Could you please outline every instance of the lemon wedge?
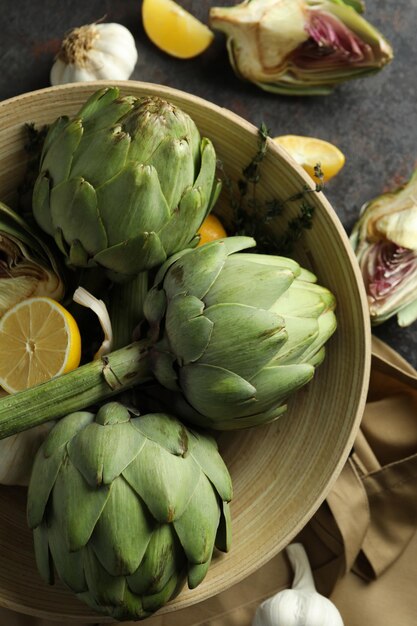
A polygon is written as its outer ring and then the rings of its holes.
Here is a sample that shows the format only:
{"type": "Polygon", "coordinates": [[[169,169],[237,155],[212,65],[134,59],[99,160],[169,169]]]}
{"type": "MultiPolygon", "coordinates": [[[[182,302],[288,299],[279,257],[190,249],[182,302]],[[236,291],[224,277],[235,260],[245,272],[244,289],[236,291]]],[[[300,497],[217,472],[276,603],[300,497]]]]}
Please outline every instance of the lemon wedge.
{"type": "Polygon", "coordinates": [[[211,241],[222,238],[227,237],[227,234],[222,224],[218,218],[213,214],[209,214],[205,219],[197,233],[200,235],[200,240],[197,246],[200,246],[211,241]]]}
{"type": "Polygon", "coordinates": [[[46,381],[77,368],[81,357],[81,338],[77,323],[69,312],[57,302],[47,297],[35,297],[23,301],[11,308],[0,320],[0,386],[9,393],[15,393],[46,381]]]}
{"type": "Polygon", "coordinates": [[[314,168],[316,164],[320,164],[325,180],[328,181],[336,175],[342,168],[345,162],[345,156],[336,146],[329,142],[317,138],[294,135],[284,135],[273,138],[276,143],[286,149],[296,162],[302,166],[313,179],[314,177],[314,168]]]}
{"type": "Polygon", "coordinates": [[[142,7],[142,18],[145,31],[152,42],[163,51],[173,56],[184,59],[195,57],[205,51],[211,43],[214,37],[212,31],[195,17],[172,0],[143,0],[142,7]]]}

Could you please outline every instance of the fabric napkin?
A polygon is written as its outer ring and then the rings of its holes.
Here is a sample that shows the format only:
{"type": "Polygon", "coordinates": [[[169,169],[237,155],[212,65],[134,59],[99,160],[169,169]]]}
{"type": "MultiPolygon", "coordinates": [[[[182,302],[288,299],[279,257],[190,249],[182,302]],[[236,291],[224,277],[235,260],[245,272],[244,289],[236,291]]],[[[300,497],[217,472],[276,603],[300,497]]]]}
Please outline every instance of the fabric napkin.
{"type": "MultiPolygon", "coordinates": [[[[345,626],[417,626],[417,413],[417,372],[403,358],[374,336],[371,378],[367,405],[351,454],[325,502],[295,540],[303,543],[311,562],[318,591],[331,598],[341,613],[345,626]]],[[[172,614],[152,617],[144,622],[149,626],[250,626],[256,609],[262,600],[291,585],[292,573],[284,551],[251,576],[228,590],[195,606],[172,614]]],[[[55,622],[16,614],[0,608],[0,623],[9,626],[57,626],[63,622],[55,622]]]]}

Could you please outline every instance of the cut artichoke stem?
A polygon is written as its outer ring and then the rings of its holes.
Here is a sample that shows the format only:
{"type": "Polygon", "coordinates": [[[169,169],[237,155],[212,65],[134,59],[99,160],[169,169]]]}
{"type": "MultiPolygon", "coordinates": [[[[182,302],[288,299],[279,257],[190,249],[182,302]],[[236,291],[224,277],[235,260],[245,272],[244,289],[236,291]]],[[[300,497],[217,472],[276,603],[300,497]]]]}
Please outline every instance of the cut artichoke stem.
{"type": "Polygon", "coordinates": [[[116,350],[131,343],[135,339],[134,335],[136,330],[144,318],[143,313],[143,305],[148,289],[148,272],[141,272],[132,280],[126,283],[114,283],[109,293],[110,307],[110,315],[113,332],[113,349],[116,350]]]}
{"type": "Polygon", "coordinates": [[[144,340],[131,344],[98,360],[87,364],[69,373],[27,390],[0,399],[0,439],[10,436],[54,419],[58,419],[71,412],[83,409],[152,378],[149,367],[148,356],[149,341],[144,340]]]}

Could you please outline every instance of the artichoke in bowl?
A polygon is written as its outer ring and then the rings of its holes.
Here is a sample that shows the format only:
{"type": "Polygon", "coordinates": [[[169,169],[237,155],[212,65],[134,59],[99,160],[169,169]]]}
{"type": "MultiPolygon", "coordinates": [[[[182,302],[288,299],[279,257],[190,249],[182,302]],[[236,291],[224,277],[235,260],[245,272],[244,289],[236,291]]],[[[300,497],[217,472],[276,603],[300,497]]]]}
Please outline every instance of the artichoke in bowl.
{"type": "Polygon", "coordinates": [[[151,329],[150,334],[154,343],[150,350],[151,368],[158,381],[173,393],[169,400],[189,420],[205,427],[223,430],[239,429],[273,421],[285,411],[287,398],[311,379],[324,357],[324,345],[336,328],[335,299],[330,291],[316,283],[316,277],[291,259],[269,255],[242,253],[238,251],[255,244],[247,237],[232,237],[207,244],[194,250],[180,253],[165,263],[156,276],[155,283],[145,299],[144,313],[151,329]]]}
{"type": "Polygon", "coordinates": [[[37,453],[28,493],[28,524],[34,531],[35,552],[38,568],[45,581],[54,583],[53,565],[64,583],[92,608],[120,620],[145,618],[160,608],[180,591],[187,579],[190,588],[196,587],[205,578],[215,547],[223,551],[229,550],[231,535],[229,503],[232,497],[231,479],[213,438],[207,434],[188,429],[175,417],[162,413],[133,417],[127,408],[116,401],[101,406],[96,414],[87,411],[69,414],[55,426],[37,453]]]}
{"type": "Polygon", "coordinates": [[[51,127],[44,142],[39,175],[34,186],[33,209],[35,218],[42,229],[54,238],[69,264],[76,267],[103,267],[114,281],[125,281],[144,271],[160,265],[170,255],[188,246],[198,243],[197,231],[216,199],[221,187],[215,176],[216,156],[211,140],[201,137],[192,119],[179,108],[158,97],[119,96],[119,88],[107,88],[92,94],[73,120],[61,116],[51,127]]]}

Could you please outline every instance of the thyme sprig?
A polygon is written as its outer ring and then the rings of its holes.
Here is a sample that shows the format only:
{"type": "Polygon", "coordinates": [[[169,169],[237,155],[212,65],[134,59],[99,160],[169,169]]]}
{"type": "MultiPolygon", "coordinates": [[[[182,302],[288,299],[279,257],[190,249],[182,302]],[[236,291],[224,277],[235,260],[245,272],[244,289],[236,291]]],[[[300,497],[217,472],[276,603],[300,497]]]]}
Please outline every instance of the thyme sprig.
{"type": "Polygon", "coordinates": [[[235,186],[220,162],[219,167],[225,188],[229,196],[229,200],[233,214],[233,234],[252,236],[257,242],[257,246],[262,252],[287,255],[291,253],[295,244],[301,237],[305,229],[310,229],[312,225],[315,207],[309,200],[310,194],[322,191],[324,187],[324,177],[319,162],[314,166],[314,175],[317,181],[313,188],[306,185],[298,192],[283,200],[274,198],[262,203],[257,197],[257,186],[261,178],[261,165],[266,155],[269,130],[263,122],[258,130],[258,145],[257,152],[248,164],[242,170],[242,174],[235,186]],[[298,215],[288,221],[285,231],[279,236],[273,235],[271,229],[275,220],[282,216],[289,203],[300,202],[298,215]]]}

